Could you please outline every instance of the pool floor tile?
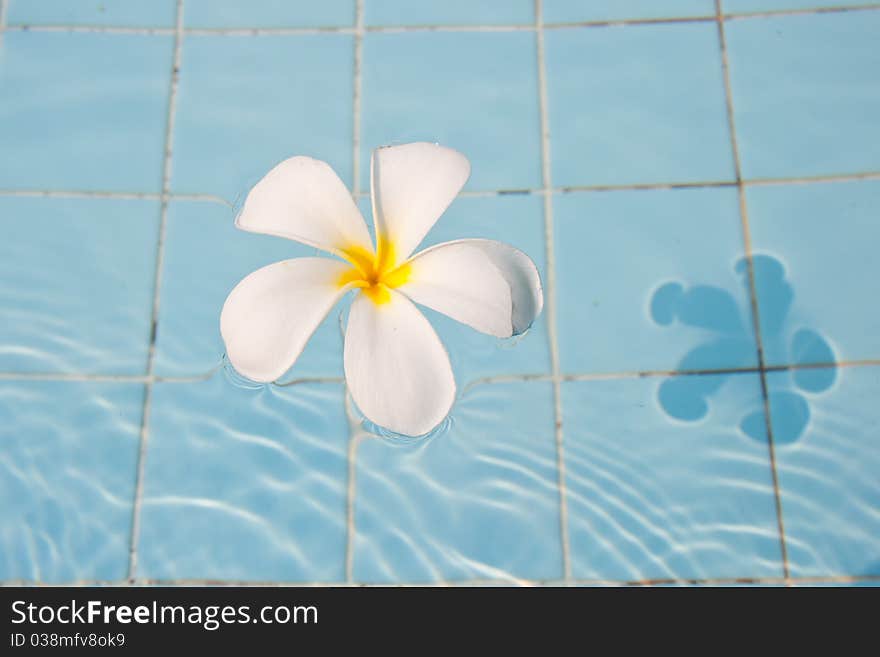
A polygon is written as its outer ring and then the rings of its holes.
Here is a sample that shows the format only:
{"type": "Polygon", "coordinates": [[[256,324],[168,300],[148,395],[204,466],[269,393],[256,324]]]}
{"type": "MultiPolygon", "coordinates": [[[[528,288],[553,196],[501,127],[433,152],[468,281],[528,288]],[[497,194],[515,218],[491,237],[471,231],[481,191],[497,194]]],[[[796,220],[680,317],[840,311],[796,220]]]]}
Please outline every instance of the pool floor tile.
{"type": "Polygon", "coordinates": [[[562,576],[552,385],[544,383],[515,383],[478,386],[456,402],[449,425],[430,440],[407,445],[374,438],[362,438],[357,451],[355,525],[354,581],[362,582],[431,582],[467,579],[554,579],[562,576]]]}
{"type": "MultiPolygon", "coordinates": [[[[67,25],[141,27],[162,27],[171,28],[175,26],[177,0],[152,0],[148,3],[137,0],[108,0],[71,2],[67,0],[5,0],[7,5],[6,21],[8,25],[67,25]]],[[[187,0],[187,7],[193,0],[187,0]]]]}
{"type": "Polygon", "coordinates": [[[441,2],[430,0],[368,0],[364,3],[365,21],[366,25],[382,25],[386,26],[405,25],[473,25],[534,24],[534,2],[530,0],[508,0],[501,2],[494,0],[445,0],[441,2]]]}
{"type": "Polygon", "coordinates": [[[553,185],[558,187],[733,180],[734,173],[717,28],[714,22],[548,30],[545,36],[553,185]]]}
{"type": "Polygon", "coordinates": [[[747,199],[753,251],[757,254],[755,272],[763,344],[768,364],[819,363],[841,360],[880,359],[880,308],[876,301],[880,268],[875,247],[880,239],[880,224],[876,221],[880,210],[880,181],[866,181],[748,188],[747,199]]]}
{"type": "MultiPolygon", "coordinates": [[[[290,240],[246,232],[235,228],[233,210],[221,204],[192,201],[171,201],[168,212],[160,308],[155,353],[155,372],[162,376],[191,376],[203,374],[220,365],[225,349],[219,332],[220,314],[227,295],[243,278],[263,266],[296,257],[330,255],[290,240]]],[[[340,327],[340,315],[348,305],[347,297],[332,310],[310,339],[304,350],[284,380],[292,378],[342,376],[342,335],[340,327]]]]}
{"type": "Polygon", "coordinates": [[[361,189],[368,189],[371,150],[382,145],[415,141],[437,142],[461,150],[471,160],[472,172],[466,188],[473,190],[521,189],[541,186],[540,120],[537,93],[535,33],[524,31],[501,33],[485,32],[367,33],[363,46],[363,97],[361,148],[361,189]]]}
{"type": "Polygon", "coordinates": [[[310,34],[306,35],[236,36],[188,36],[184,39],[174,135],[173,191],[180,193],[213,194],[232,202],[240,198],[276,164],[295,155],[306,155],[328,162],[347,185],[351,183],[352,155],[353,38],[346,34],[310,34]]]}
{"type": "Polygon", "coordinates": [[[208,380],[192,383],[158,383],[154,385],[144,483],[137,576],[152,579],[217,579],[296,582],[338,582],[344,578],[348,426],[345,419],[342,386],[335,384],[241,388],[222,372],[208,380]]]}
{"type": "Polygon", "coordinates": [[[796,582],[793,586],[804,587],[860,587],[876,588],[880,587],[880,579],[855,579],[850,581],[830,582],[824,582],[820,581],[816,582],[807,581],[801,582],[796,582]]]}
{"type": "Polygon", "coordinates": [[[791,10],[825,9],[837,7],[847,7],[869,6],[877,3],[873,0],[723,0],[723,6],[725,13],[780,11],[791,10]]]}
{"type": "Polygon", "coordinates": [[[355,21],[355,0],[323,0],[319,3],[302,0],[287,1],[269,0],[249,0],[245,2],[238,0],[185,0],[185,23],[187,28],[267,28],[308,27],[341,27],[352,26],[355,21]]]}
{"type": "Polygon", "coordinates": [[[880,11],[857,11],[730,21],[726,25],[727,42],[733,105],[744,178],[803,177],[854,173],[880,169],[880,149],[867,147],[880,141],[880,86],[876,82],[876,72],[880,67],[880,53],[876,36],[880,28],[880,11]]]}
{"type": "Polygon", "coordinates": [[[757,366],[757,357],[748,292],[744,277],[742,235],[736,190],[720,189],[583,192],[554,195],[554,210],[559,346],[561,367],[564,373],[663,370],[693,370],[757,366]]]}
{"type": "Polygon", "coordinates": [[[166,122],[172,63],[173,38],[169,36],[130,34],[12,31],[3,33],[0,84],[4,99],[0,112],[0,188],[52,190],[89,190],[119,192],[157,192],[161,190],[166,122]]]}
{"type": "Polygon", "coordinates": [[[714,0],[664,0],[660,2],[655,0],[588,0],[543,0],[543,18],[545,23],[639,19],[688,17],[699,16],[714,16],[715,10],[714,0]]]}
{"type": "Polygon", "coordinates": [[[753,438],[739,428],[744,419],[763,408],[759,375],[745,374],[571,382],[563,383],[564,449],[572,573],[575,578],[631,581],[636,580],[675,578],[690,579],[782,576],[782,561],[766,432],[753,438]],[[701,402],[706,415],[693,421],[679,421],[669,414],[701,402]]]}
{"type": "Polygon", "coordinates": [[[3,501],[0,517],[0,581],[61,584],[84,580],[121,581],[127,576],[131,526],[144,386],[138,384],[44,381],[0,381],[0,497],[3,501]]]}
{"type": "MultiPolygon", "coordinates": [[[[791,574],[796,577],[823,576],[880,576],[880,519],[876,510],[880,507],[880,410],[876,404],[880,392],[880,366],[866,367],[845,367],[834,370],[819,370],[835,380],[832,387],[818,392],[799,391],[800,404],[770,402],[774,435],[780,431],[791,434],[791,424],[798,421],[803,431],[796,439],[776,445],[776,458],[791,574]]],[[[768,374],[769,390],[792,389],[789,372],[772,372],[768,374]]]]}
{"type": "Polygon", "coordinates": [[[0,214],[3,218],[4,235],[0,245],[0,372],[16,372],[138,375],[146,372],[149,345],[160,203],[151,201],[108,199],[0,197],[0,214]]]}

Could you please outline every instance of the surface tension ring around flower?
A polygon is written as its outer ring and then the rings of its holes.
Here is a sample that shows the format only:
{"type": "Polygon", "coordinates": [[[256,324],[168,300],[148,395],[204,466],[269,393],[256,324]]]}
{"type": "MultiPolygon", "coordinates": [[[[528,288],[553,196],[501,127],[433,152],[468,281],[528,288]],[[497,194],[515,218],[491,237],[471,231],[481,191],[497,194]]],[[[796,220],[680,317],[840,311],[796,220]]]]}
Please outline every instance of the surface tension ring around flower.
{"type": "Polygon", "coordinates": [[[500,339],[524,332],[540,313],[544,299],[536,266],[527,255],[501,242],[483,239],[464,239],[439,244],[411,255],[466,182],[470,172],[469,162],[461,153],[438,145],[422,142],[379,148],[372,153],[371,188],[376,245],[348,190],[327,163],[307,157],[293,157],[277,165],[251,190],[235,223],[239,229],[287,238],[321,249],[339,258],[303,257],[270,264],[248,275],[230,292],[221,312],[220,327],[230,363],[242,375],[259,382],[274,381],[291,367],[322,320],[348,291],[357,291],[349,313],[344,342],[344,373],[352,398],[368,419],[399,434],[422,435],[435,427],[448,415],[455,397],[455,382],[447,352],[430,323],[412,302],[420,304],[500,339]]]}

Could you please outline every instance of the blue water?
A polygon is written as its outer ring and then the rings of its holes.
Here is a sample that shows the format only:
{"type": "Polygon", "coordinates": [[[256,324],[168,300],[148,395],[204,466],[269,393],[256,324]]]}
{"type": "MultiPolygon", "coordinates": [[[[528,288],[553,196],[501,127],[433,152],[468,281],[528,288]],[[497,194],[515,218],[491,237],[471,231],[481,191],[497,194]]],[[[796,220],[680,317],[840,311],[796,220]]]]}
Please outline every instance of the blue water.
{"type": "Polygon", "coordinates": [[[879,4],[807,0],[724,0],[719,24],[714,0],[624,1],[409,2],[386,0],[309,2],[0,0],[0,253],[0,583],[285,583],[878,585],[880,579],[880,319],[877,297],[880,188],[879,4]],[[451,415],[427,437],[399,437],[365,420],[345,391],[341,332],[348,300],[327,317],[292,370],[273,385],[256,385],[238,376],[225,362],[218,318],[225,296],[242,277],[267,263],[316,252],[285,240],[235,230],[232,219],[249,187],[282,158],[304,153],[331,163],[369,216],[369,153],[380,144],[436,140],[468,155],[472,178],[424,243],[479,236],[508,242],[536,260],[548,303],[528,334],[501,342],[426,310],[450,354],[459,390],[451,415]]]}

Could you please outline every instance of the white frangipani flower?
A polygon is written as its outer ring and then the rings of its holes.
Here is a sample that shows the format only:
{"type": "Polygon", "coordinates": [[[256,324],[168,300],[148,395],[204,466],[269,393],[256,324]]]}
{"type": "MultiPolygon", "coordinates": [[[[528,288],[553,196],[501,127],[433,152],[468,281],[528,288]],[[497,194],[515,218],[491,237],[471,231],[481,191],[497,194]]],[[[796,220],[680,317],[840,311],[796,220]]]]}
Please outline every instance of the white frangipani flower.
{"type": "Polygon", "coordinates": [[[422,304],[485,333],[503,338],[524,332],[539,314],[543,304],[541,282],[531,258],[507,244],[485,239],[465,239],[442,243],[410,256],[465,183],[471,170],[467,158],[457,151],[427,142],[375,149],[370,169],[376,246],[348,190],[327,163],[307,157],[294,157],[277,165],[251,190],[235,223],[239,229],[289,238],[323,250],[342,258],[303,257],[270,264],[248,275],[230,292],[221,312],[220,328],[230,362],[238,372],[255,381],[268,382],[277,379],[293,365],[313,332],[332,308],[352,288],[359,291],[350,308],[344,343],[344,370],[349,391],[361,411],[375,423],[401,434],[420,435],[432,430],[446,417],[453,403],[456,389],[449,358],[435,331],[413,302],[422,304]]]}

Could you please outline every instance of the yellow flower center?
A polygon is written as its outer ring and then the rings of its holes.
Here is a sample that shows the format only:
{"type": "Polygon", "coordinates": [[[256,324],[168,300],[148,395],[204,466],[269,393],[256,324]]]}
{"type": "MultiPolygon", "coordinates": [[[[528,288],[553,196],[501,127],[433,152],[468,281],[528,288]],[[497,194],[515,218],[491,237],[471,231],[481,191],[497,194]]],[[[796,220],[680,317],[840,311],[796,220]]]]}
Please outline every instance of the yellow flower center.
{"type": "Polygon", "coordinates": [[[338,281],[339,288],[352,283],[377,305],[387,303],[391,300],[390,290],[401,286],[410,278],[411,266],[406,263],[398,266],[394,243],[380,235],[378,241],[376,255],[372,254],[362,247],[355,246],[344,249],[343,252],[347,260],[354,266],[342,274],[338,281]]]}

